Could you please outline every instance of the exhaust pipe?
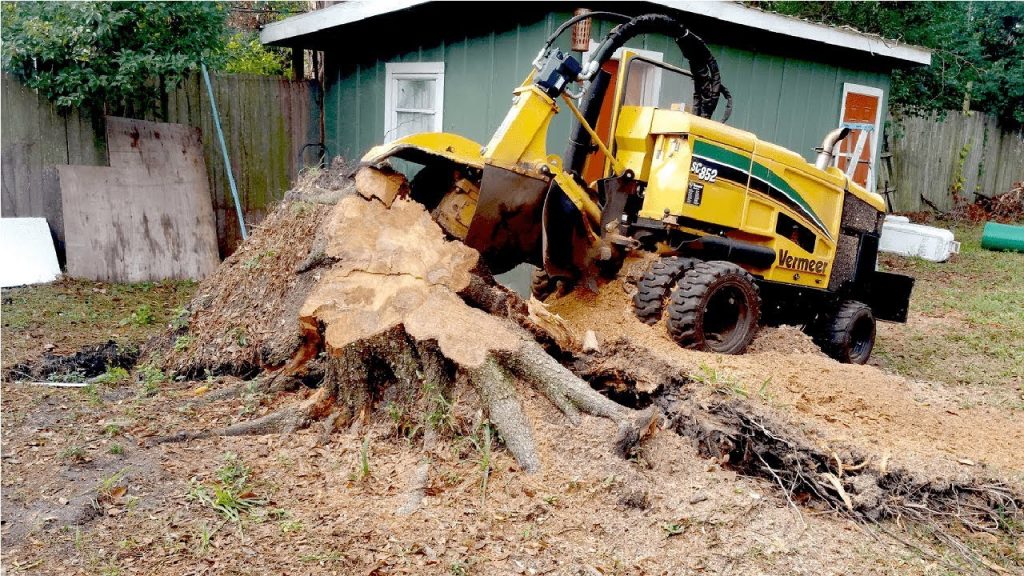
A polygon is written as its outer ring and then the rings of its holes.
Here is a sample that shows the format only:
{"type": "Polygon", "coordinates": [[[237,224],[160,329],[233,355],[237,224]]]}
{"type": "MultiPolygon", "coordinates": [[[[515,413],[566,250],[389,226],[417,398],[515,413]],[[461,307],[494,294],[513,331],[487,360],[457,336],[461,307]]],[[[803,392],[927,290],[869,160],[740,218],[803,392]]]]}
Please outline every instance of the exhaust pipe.
{"type": "Polygon", "coordinates": [[[826,170],[831,163],[833,158],[833,150],[836,145],[850,134],[850,128],[846,127],[841,127],[830,132],[824,139],[816,160],[815,165],[819,170],[826,170]]]}

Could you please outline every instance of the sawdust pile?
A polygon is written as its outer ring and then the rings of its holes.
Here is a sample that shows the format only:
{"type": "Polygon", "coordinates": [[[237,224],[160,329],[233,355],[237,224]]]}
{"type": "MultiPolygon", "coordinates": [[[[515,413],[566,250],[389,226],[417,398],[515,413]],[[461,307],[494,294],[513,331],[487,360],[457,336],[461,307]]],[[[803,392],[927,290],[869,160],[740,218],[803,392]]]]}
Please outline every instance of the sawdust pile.
{"type": "Polygon", "coordinates": [[[756,412],[795,430],[805,431],[827,453],[844,451],[862,462],[867,458],[881,475],[900,467],[937,480],[964,481],[973,478],[999,479],[1024,490],[1024,459],[1020,455],[1020,446],[1024,446],[1024,428],[994,408],[977,407],[969,411],[961,410],[929,386],[886,373],[876,367],[841,364],[824,355],[802,331],[790,326],[762,329],[746,355],[729,356],[682,349],[669,339],[662,323],[651,327],[637,320],[631,310],[630,287],[617,280],[607,284],[596,294],[580,291],[547,302],[550,311],[562,317],[577,334],[593,329],[602,345],[613,344],[620,336],[687,372],[697,385],[693,401],[714,402],[724,399],[738,400],[756,412]]]}
{"type": "Polygon", "coordinates": [[[215,273],[201,283],[192,302],[171,328],[166,337],[148,347],[150,354],[156,354],[164,368],[189,377],[203,377],[206,373],[254,376],[264,367],[280,365],[288,359],[300,336],[295,319],[315,281],[316,274],[310,270],[315,263],[308,260],[316,253],[317,233],[329,216],[335,202],[355,190],[352,180],[344,175],[346,167],[339,165],[327,170],[310,171],[301,176],[282,202],[258,226],[251,228],[249,239],[224,261],[215,273]]]}

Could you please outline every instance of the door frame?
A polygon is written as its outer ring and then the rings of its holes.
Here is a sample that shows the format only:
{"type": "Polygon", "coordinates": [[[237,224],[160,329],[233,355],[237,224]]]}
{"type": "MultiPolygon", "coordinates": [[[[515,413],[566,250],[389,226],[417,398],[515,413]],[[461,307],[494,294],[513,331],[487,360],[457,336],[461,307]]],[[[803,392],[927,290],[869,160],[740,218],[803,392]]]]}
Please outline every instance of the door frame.
{"type": "MultiPolygon", "coordinates": [[[[874,192],[876,187],[876,161],[879,156],[878,143],[881,130],[881,115],[884,103],[884,89],[870,86],[844,82],[839,115],[839,122],[842,126],[846,110],[847,96],[851,93],[878,97],[878,104],[874,124],[875,128],[871,137],[871,157],[869,163],[867,186],[868,191],[874,192]]],[[[840,153],[834,156],[833,165],[838,167],[840,153]]]]}

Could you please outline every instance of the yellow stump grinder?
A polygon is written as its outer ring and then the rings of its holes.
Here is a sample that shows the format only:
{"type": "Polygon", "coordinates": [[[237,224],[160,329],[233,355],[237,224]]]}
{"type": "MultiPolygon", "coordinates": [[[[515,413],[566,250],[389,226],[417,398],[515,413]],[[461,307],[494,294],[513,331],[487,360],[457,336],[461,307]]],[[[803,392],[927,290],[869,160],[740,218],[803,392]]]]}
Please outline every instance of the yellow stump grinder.
{"type": "Polygon", "coordinates": [[[905,322],[914,279],[876,270],[876,256],[885,209],[884,199],[858,185],[832,165],[834,147],[849,134],[844,128],[826,135],[813,166],[796,153],[724,124],[732,108],[731,96],[721,82],[719,68],[704,42],[675,19],[659,14],[630,17],[608,12],[593,12],[569,19],[547,39],[524,82],[513,91],[512,107],[486,146],[451,133],[417,133],[371,149],[361,162],[374,167],[393,157],[423,166],[410,182],[411,197],[425,205],[445,231],[477,249],[493,273],[501,273],[523,263],[534,264],[533,293],[542,300],[559,287],[581,286],[596,290],[600,279],[618,275],[625,257],[640,250],[657,255],[637,285],[633,310],[642,321],[653,324],[664,318],[669,335],[682,346],[730,354],[743,353],[761,324],[802,324],[824,351],[842,362],[865,363],[875,340],[875,319],[905,322]],[[619,22],[593,51],[585,65],[553,45],[558,37],[578,20],[597,16],[619,22]],[[691,69],[686,70],[638,55],[623,47],[631,38],[650,33],[673,37],[691,69]],[[573,131],[563,157],[546,152],[547,127],[562,105],[576,118],[573,131]],[[666,98],[684,99],[685,94],[651,94],[654,69],[662,87],[693,85],[692,102],[666,103],[666,98]],[[710,119],[722,98],[726,101],[722,122],[710,119]]]}

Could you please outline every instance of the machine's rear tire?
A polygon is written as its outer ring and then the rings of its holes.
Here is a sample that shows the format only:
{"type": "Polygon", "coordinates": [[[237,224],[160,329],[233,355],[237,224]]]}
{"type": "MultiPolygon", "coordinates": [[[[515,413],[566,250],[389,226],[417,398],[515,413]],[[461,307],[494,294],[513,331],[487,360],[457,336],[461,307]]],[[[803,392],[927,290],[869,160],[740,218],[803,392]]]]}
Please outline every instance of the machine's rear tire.
{"type": "Polygon", "coordinates": [[[869,306],[860,302],[849,300],[841,303],[834,313],[822,319],[813,333],[813,339],[826,354],[843,363],[860,364],[866,363],[872,351],[876,335],[875,320],[869,306]]]}
{"type": "Polygon", "coordinates": [[[759,290],[752,276],[737,264],[721,261],[698,263],[682,277],[672,294],[668,307],[667,325],[669,333],[676,342],[685,347],[727,354],[740,354],[744,352],[756,333],[759,324],[761,305],[759,290]]]}
{"type": "Polygon", "coordinates": [[[648,270],[637,284],[637,291],[633,298],[633,307],[635,315],[644,323],[652,325],[657,323],[662,317],[664,306],[678,280],[699,261],[695,259],[672,256],[667,258],[661,258],[653,262],[648,270]]]}

